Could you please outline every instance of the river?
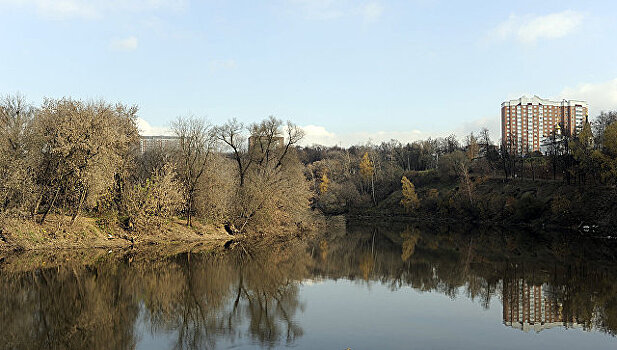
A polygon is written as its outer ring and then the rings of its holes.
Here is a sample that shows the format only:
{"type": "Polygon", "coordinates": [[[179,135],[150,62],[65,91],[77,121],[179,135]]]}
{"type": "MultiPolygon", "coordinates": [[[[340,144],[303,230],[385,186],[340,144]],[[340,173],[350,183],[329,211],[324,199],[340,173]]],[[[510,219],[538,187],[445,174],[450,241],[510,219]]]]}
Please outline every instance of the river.
{"type": "Polygon", "coordinates": [[[337,225],[323,233],[300,240],[251,244],[231,241],[224,247],[201,245],[143,249],[69,251],[11,254],[0,257],[0,349],[263,349],[272,348],[319,349],[616,349],[617,345],[617,247],[611,240],[588,238],[572,232],[507,231],[495,228],[435,226],[362,222],[337,225]]]}

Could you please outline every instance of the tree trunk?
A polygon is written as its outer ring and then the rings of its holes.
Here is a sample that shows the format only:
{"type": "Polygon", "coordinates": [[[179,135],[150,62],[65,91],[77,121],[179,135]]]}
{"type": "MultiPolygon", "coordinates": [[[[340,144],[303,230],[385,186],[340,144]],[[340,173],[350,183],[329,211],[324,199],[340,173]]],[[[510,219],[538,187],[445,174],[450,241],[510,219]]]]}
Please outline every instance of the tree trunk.
{"type": "Polygon", "coordinates": [[[194,191],[189,191],[187,207],[187,226],[190,227],[192,226],[192,215],[193,205],[194,191]]]}
{"type": "Polygon", "coordinates": [[[45,191],[42,191],[39,197],[38,198],[34,208],[31,214],[31,218],[35,218],[38,213],[45,191]]]}
{"type": "Polygon", "coordinates": [[[72,225],[75,221],[79,214],[84,201],[86,196],[86,190],[82,191],[78,205],[74,214],[72,217],[71,222],[70,224],[72,225]]]}
{"type": "Polygon", "coordinates": [[[61,186],[58,186],[58,187],[51,202],[49,206],[44,213],[40,221],[40,224],[43,224],[49,212],[50,212],[54,205],[61,188],[61,186]]]}
{"type": "Polygon", "coordinates": [[[371,180],[372,194],[373,202],[375,206],[377,205],[375,195],[374,178],[375,177],[371,176],[371,180]]]}

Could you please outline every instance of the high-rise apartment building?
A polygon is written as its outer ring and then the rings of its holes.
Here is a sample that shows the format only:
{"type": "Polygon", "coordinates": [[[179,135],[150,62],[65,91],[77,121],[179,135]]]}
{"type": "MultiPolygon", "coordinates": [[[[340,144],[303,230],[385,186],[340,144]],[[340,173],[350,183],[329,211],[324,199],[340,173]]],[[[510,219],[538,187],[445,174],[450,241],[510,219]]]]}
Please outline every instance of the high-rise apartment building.
{"type": "Polygon", "coordinates": [[[179,144],[179,137],[175,136],[140,136],[140,151],[142,154],[148,150],[151,150],[155,148],[168,149],[175,147],[179,144]]]}
{"type": "Polygon", "coordinates": [[[588,104],[584,101],[570,100],[554,101],[542,99],[537,96],[531,97],[524,96],[518,99],[503,102],[501,106],[501,117],[502,139],[506,146],[520,154],[528,153],[540,150],[542,140],[550,135],[555,129],[557,125],[562,124],[561,132],[566,135],[575,135],[581,130],[588,114],[588,104]]]}

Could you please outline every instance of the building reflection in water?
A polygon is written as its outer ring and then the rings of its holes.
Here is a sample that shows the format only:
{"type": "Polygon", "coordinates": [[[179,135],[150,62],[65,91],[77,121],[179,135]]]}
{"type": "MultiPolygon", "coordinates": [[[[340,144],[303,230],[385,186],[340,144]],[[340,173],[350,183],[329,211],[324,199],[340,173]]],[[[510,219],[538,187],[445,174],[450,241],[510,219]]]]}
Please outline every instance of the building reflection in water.
{"type": "Polygon", "coordinates": [[[503,281],[503,293],[502,297],[503,311],[503,321],[504,325],[527,332],[531,330],[538,332],[555,327],[578,328],[585,328],[574,320],[569,320],[564,316],[563,309],[563,304],[556,299],[550,285],[545,283],[536,285],[527,283],[523,278],[520,278],[509,281],[503,281]]]}

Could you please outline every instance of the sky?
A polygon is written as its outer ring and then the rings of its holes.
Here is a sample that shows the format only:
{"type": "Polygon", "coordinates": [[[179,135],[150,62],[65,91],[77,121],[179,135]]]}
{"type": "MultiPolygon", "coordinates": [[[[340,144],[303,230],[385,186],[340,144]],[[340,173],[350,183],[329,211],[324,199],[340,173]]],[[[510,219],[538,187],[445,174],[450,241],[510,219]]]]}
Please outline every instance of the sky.
{"type": "Polygon", "coordinates": [[[346,145],[395,140],[406,142],[455,133],[459,138],[487,126],[496,141],[499,137],[500,102],[526,95],[557,99],[583,99],[590,103],[590,118],[602,110],[617,109],[617,1],[560,1],[320,0],[201,0],[0,0],[0,95],[20,93],[35,105],[47,98],[101,99],[139,106],[139,126],[144,134],[162,134],[177,116],[195,115],[217,125],[233,117],[248,124],[272,115],[301,125],[307,133],[304,144],[346,145]]]}

